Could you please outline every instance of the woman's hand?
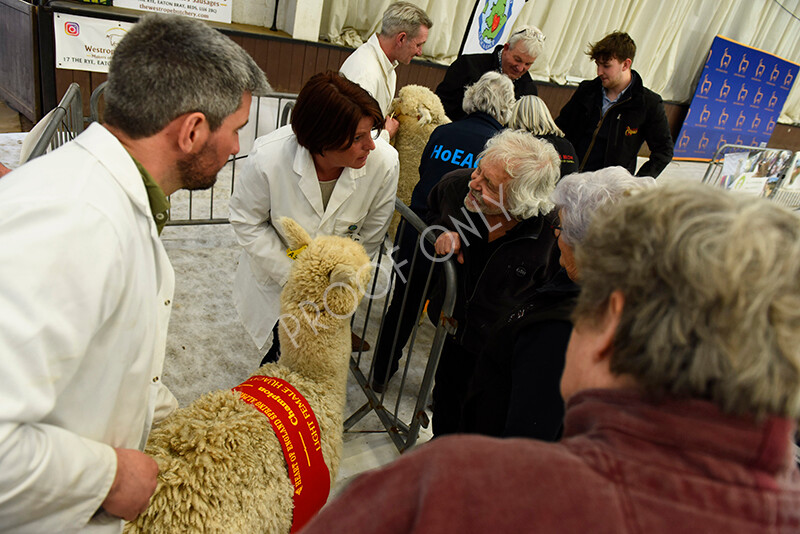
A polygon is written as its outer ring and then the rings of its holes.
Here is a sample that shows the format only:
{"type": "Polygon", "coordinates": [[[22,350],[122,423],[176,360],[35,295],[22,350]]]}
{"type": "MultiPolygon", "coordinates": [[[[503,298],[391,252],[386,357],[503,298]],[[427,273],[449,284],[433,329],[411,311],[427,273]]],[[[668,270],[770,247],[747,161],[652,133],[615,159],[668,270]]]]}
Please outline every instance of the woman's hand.
{"type": "Polygon", "coordinates": [[[390,138],[394,137],[399,127],[399,121],[391,115],[386,117],[384,128],[388,133],[390,138]]]}

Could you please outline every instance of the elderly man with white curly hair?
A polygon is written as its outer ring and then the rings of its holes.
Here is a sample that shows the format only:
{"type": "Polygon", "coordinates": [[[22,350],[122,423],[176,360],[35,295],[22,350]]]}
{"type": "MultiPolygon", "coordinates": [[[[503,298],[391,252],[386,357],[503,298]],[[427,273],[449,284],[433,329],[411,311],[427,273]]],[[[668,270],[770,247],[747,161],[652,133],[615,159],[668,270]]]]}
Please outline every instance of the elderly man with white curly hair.
{"type": "MultiPolygon", "coordinates": [[[[453,171],[445,176],[433,189],[429,197],[429,212],[436,215],[432,228],[444,231],[436,241],[436,252],[444,257],[455,256],[458,263],[455,317],[459,324],[455,335],[448,338],[443,349],[433,392],[433,431],[436,436],[457,431],[466,388],[471,378],[475,360],[491,335],[491,325],[527,299],[559,271],[558,252],[551,227],[555,221],[554,205],[549,199],[560,173],[560,158],[550,143],[537,139],[527,132],[504,130],[490,139],[479,157],[478,168],[453,171]]],[[[428,310],[428,317],[439,317],[441,283],[433,292],[428,310]]]]}
{"type": "MultiPolygon", "coordinates": [[[[487,72],[476,82],[468,87],[464,95],[463,106],[468,114],[465,119],[438,126],[432,133],[422,153],[419,168],[419,181],[414,188],[409,207],[424,220],[428,219],[427,199],[432,189],[447,173],[459,169],[470,169],[475,166],[488,140],[502,130],[507,121],[514,102],[514,88],[510,79],[496,72],[487,72]]],[[[403,222],[398,233],[398,249],[394,257],[395,267],[403,276],[397,276],[392,300],[385,317],[385,324],[398,324],[397,336],[381,336],[374,356],[375,368],[371,385],[378,394],[384,391],[387,383],[398,368],[403,349],[418,318],[408,311],[423,298],[430,263],[420,256],[414,261],[413,257],[419,235],[403,222]]]]}

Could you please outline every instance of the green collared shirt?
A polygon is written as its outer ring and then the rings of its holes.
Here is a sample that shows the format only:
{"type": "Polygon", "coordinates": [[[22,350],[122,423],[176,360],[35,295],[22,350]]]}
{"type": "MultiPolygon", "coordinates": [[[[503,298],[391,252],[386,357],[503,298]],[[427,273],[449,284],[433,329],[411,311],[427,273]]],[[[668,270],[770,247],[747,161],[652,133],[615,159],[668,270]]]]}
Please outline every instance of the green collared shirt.
{"type": "Polygon", "coordinates": [[[170,202],[160,187],[146,169],[136,159],[131,156],[142,177],[146,190],[150,207],[157,229],[159,236],[169,217],[170,202]]]}

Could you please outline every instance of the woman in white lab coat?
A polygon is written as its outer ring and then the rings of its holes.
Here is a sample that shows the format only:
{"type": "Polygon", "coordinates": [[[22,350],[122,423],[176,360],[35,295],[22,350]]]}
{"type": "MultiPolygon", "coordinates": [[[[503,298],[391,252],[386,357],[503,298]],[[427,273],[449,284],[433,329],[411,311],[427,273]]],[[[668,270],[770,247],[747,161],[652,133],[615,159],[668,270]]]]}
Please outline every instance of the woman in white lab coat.
{"type": "Polygon", "coordinates": [[[276,222],[283,216],[291,217],[307,230],[312,237],[323,234],[347,236],[362,243],[370,257],[377,254],[393,213],[399,169],[397,152],[390,145],[378,137],[384,120],[377,102],[363,89],[334,71],[314,75],[300,91],[293,112],[292,123],[258,139],[237,177],[236,186],[230,202],[230,220],[238,241],[244,250],[240,258],[234,288],[234,302],[242,322],[262,353],[273,346],[264,361],[273,360],[277,355],[277,335],[270,346],[269,339],[279,317],[279,295],[287,280],[292,261],[288,255],[283,230],[276,222]]]}

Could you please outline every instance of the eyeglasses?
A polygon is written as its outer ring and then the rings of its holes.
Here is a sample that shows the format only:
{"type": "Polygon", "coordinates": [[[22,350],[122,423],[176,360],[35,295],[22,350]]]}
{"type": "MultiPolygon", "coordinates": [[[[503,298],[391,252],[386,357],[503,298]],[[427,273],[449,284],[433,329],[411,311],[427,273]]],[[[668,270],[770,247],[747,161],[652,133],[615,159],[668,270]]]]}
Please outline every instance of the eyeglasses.
{"type": "Polygon", "coordinates": [[[558,237],[562,231],[562,226],[561,228],[560,224],[551,224],[551,228],[555,237],[558,237]],[[558,231],[558,234],[555,232],[558,231]]]}
{"type": "Polygon", "coordinates": [[[535,28],[531,27],[523,27],[523,28],[512,33],[510,37],[513,37],[519,35],[523,35],[529,39],[535,39],[544,44],[546,38],[544,34],[539,30],[535,28]]]}

